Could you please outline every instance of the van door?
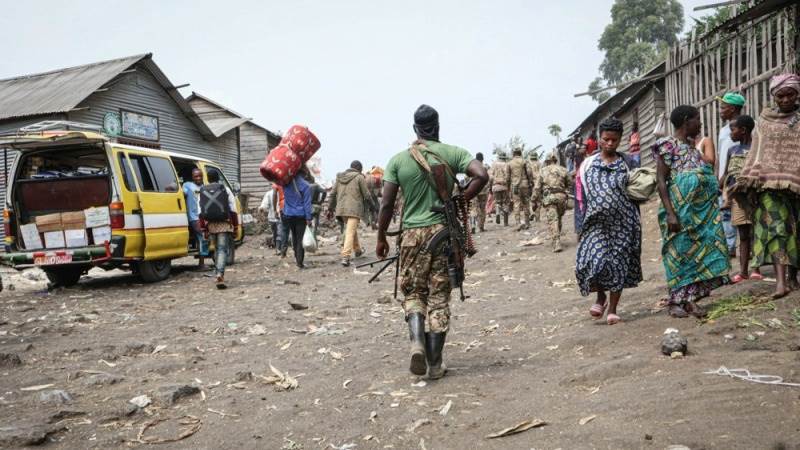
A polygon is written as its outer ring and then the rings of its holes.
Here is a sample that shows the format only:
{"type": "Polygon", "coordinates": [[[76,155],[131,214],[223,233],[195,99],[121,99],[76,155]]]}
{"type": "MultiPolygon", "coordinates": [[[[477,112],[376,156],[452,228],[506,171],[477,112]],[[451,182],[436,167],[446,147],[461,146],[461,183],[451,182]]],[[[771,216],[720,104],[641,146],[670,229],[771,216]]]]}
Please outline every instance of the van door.
{"type": "Polygon", "coordinates": [[[189,233],[185,201],[173,165],[167,157],[129,151],[128,157],[137,181],[139,202],[139,214],[141,214],[145,237],[144,260],[155,260],[187,256],[189,233]]]}

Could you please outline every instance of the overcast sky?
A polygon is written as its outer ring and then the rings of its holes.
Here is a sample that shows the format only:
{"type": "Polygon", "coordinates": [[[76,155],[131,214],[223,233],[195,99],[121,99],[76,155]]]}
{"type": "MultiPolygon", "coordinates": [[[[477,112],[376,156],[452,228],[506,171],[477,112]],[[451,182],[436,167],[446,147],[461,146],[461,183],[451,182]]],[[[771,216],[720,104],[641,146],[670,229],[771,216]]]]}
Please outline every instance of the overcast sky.
{"type": "MultiPolygon", "coordinates": [[[[216,100],[272,130],[285,130],[294,123],[307,124],[322,140],[321,156],[327,177],[347,167],[352,159],[360,159],[365,166],[382,165],[412,140],[412,113],[422,102],[436,107],[440,114],[442,141],[489,154],[494,142],[504,142],[517,133],[529,144],[551,147],[556,143],[545,128],[555,122],[568,134],[597,105],[588,97],[574,98],[595,76],[603,56],[597,49],[597,40],[610,19],[611,0],[567,0],[555,2],[520,0],[407,0],[402,2],[378,0],[192,1],[126,2],[110,1],[43,1],[15,2],[0,15],[4,46],[0,60],[0,79],[13,76],[149,52],[174,84],[192,83],[183,93],[195,91],[216,100]]],[[[683,1],[687,16],[693,7],[710,0],[683,1]]]]}

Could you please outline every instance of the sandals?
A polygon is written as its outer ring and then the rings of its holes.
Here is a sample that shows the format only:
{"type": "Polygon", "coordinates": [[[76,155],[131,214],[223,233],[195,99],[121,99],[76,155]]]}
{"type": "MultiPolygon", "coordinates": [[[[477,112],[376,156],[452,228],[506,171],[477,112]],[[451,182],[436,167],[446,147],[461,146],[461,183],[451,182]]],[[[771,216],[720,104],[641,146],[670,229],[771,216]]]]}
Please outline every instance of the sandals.
{"type": "Polygon", "coordinates": [[[738,273],[731,278],[731,284],[737,284],[743,281],[747,280],[747,277],[742,275],[741,273],[738,273]]]}
{"type": "Polygon", "coordinates": [[[684,310],[693,316],[697,318],[702,319],[707,316],[707,312],[702,308],[695,303],[690,301],[685,304],[684,310]]]}
{"type": "Polygon", "coordinates": [[[597,319],[602,318],[605,312],[607,301],[602,304],[594,303],[590,309],[590,314],[593,318],[597,319]]]}
{"type": "Polygon", "coordinates": [[[756,281],[763,281],[764,279],[763,275],[762,274],[758,272],[754,272],[749,275],[749,279],[756,281]]]}
{"type": "Polygon", "coordinates": [[[607,316],[606,320],[608,325],[614,325],[620,322],[621,322],[621,317],[616,314],[610,313],[607,316]]]}

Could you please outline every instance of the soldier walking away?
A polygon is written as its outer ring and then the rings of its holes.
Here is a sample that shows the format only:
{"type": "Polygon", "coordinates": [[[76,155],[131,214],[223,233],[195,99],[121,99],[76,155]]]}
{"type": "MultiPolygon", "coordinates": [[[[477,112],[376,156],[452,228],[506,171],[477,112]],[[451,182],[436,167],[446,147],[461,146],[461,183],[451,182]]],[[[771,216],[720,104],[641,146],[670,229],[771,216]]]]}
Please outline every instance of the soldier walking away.
{"type": "MultiPolygon", "coordinates": [[[[477,225],[477,229],[481,232],[485,232],[486,210],[486,206],[488,199],[489,191],[491,183],[487,183],[474,199],[473,206],[473,218],[477,225]]],[[[484,157],[482,153],[478,152],[474,158],[483,164],[485,170],[489,171],[489,167],[484,162],[484,157]]],[[[473,226],[473,233],[476,231],[475,226],[473,226]]]]}
{"type": "Polygon", "coordinates": [[[350,265],[351,256],[359,257],[364,253],[358,238],[358,228],[361,220],[365,218],[369,208],[373,206],[373,200],[368,188],[365,176],[362,173],[362,164],[358,161],[353,161],[349,169],[337,175],[336,182],[331,194],[329,206],[329,215],[335,215],[344,225],[344,237],[341,252],[341,263],[345,268],[350,265]]]}
{"type": "Polygon", "coordinates": [[[207,175],[209,184],[200,187],[200,218],[205,222],[205,226],[211,242],[215,248],[214,257],[215,265],[216,285],[217,289],[226,289],[224,274],[229,256],[230,248],[233,244],[233,235],[238,224],[238,218],[236,212],[235,198],[232,192],[224,185],[219,182],[219,171],[209,171],[207,175]]]}
{"type": "Polygon", "coordinates": [[[542,205],[545,211],[545,217],[548,223],[549,237],[553,244],[553,252],[561,252],[562,250],[560,239],[562,227],[562,218],[565,212],[568,198],[567,194],[570,181],[569,176],[565,168],[557,164],[557,158],[555,153],[551,153],[545,161],[545,166],[541,171],[540,175],[542,188],[542,205]]]}
{"type": "Polygon", "coordinates": [[[497,151],[497,160],[492,165],[491,171],[492,187],[492,192],[495,204],[495,220],[497,224],[500,224],[501,215],[502,217],[504,226],[508,226],[508,217],[510,210],[510,181],[511,177],[507,154],[502,151],[497,151]]]}
{"type": "Polygon", "coordinates": [[[531,190],[531,196],[530,200],[531,210],[531,219],[536,222],[540,222],[541,196],[541,182],[540,177],[541,167],[538,158],[538,152],[535,150],[531,150],[528,156],[529,160],[528,164],[531,170],[533,186],[531,190]]]}
{"type": "Polygon", "coordinates": [[[384,177],[384,187],[380,211],[376,253],[379,258],[386,258],[389,248],[386,237],[399,187],[401,188],[404,205],[399,250],[400,288],[404,296],[402,303],[410,333],[411,347],[410,371],[416,375],[428,375],[431,380],[443,377],[446,369],[442,362],[442,354],[450,318],[449,301],[452,287],[451,274],[459,284],[463,275],[463,264],[460,268],[453,263],[464,249],[457,248],[457,237],[449,232],[456,226],[450,221],[447,206],[442,198],[442,189],[450,191],[456,183],[455,174],[464,173],[472,179],[463,192],[464,201],[468,201],[478,195],[488,181],[488,175],[482,163],[473,159],[466,150],[439,142],[439,115],[431,106],[421,105],[414,114],[414,129],[418,139],[410,148],[395,155],[387,165],[384,177]]]}
{"type": "Polygon", "coordinates": [[[515,148],[513,151],[513,156],[509,166],[511,177],[511,186],[513,198],[513,204],[515,216],[515,220],[519,230],[528,229],[529,225],[531,190],[533,186],[533,174],[529,165],[522,156],[522,148],[515,148]]]}

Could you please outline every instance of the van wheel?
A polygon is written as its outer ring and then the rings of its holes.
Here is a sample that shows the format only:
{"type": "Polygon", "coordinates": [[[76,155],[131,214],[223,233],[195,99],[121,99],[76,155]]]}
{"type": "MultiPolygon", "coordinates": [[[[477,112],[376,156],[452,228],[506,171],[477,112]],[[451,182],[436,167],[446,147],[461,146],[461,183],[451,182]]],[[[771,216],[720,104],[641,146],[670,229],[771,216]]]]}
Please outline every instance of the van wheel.
{"type": "Polygon", "coordinates": [[[169,277],[171,270],[171,259],[161,259],[163,260],[144,261],[139,263],[137,272],[145,283],[150,283],[162,281],[169,277]]]}
{"type": "Polygon", "coordinates": [[[44,269],[47,277],[53,287],[70,287],[76,285],[78,282],[85,269],[82,267],[64,267],[60,268],[56,268],[44,269]]]}

